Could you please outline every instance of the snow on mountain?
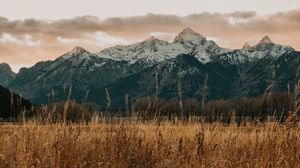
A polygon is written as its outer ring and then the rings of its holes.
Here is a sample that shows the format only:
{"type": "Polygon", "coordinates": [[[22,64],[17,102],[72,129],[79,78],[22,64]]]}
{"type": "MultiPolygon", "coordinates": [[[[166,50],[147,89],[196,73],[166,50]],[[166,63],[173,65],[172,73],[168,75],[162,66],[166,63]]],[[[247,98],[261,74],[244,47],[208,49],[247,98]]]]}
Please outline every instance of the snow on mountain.
{"type": "Polygon", "coordinates": [[[159,62],[173,58],[181,54],[195,53],[196,57],[200,62],[205,63],[209,62],[212,58],[213,55],[216,55],[230,51],[229,49],[224,49],[218,46],[215,42],[207,40],[204,36],[199,34],[195,32],[190,28],[186,28],[181,32],[177,35],[172,43],[166,41],[160,40],[152,36],[144,41],[136,43],[131,45],[110,47],[101,51],[97,56],[105,58],[110,58],[116,60],[126,60],[133,63],[142,59],[146,59],[146,61],[153,62],[159,62]]]}
{"type": "Polygon", "coordinates": [[[174,40],[174,44],[179,45],[181,45],[187,51],[182,53],[194,53],[196,58],[202,63],[206,63],[212,60],[215,55],[219,55],[230,51],[232,50],[222,48],[217,45],[214,41],[207,40],[206,37],[195,32],[190,28],[186,28],[176,36],[174,40]]]}
{"type": "Polygon", "coordinates": [[[273,43],[269,37],[268,36],[264,36],[257,44],[251,47],[248,43],[245,44],[242,49],[238,50],[234,50],[230,52],[219,55],[220,58],[223,59],[230,60],[231,63],[236,64],[243,63],[256,60],[259,60],[263,58],[268,57],[275,59],[277,59],[283,55],[291,52],[295,50],[291,47],[273,43]]]}
{"type": "Polygon", "coordinates": [[[116,60],[125,60],[131,62],[129,63],[133,63],[141,59],[145,58],[150,61],[160,62],[161,61],[168,59],[173,58],[179,54],[184,50],[181,46],[175,45],[166,41],[160,40],[152,36],[144,41],[136,43],[131,45],[121,46],[111,47],[103,50],[97,55],[100,57],[106,58],[110,58],[116,60]]]}
{"type": "Polygon", "coordinates": [[[214,41],[205,41],[203,45],[196,45],[194,50],[195,56],[200,62],[205,63],[212,61],[212,59],[218,55],[232,51],[229,49],[227,49],[219,47],[214,41]]]}

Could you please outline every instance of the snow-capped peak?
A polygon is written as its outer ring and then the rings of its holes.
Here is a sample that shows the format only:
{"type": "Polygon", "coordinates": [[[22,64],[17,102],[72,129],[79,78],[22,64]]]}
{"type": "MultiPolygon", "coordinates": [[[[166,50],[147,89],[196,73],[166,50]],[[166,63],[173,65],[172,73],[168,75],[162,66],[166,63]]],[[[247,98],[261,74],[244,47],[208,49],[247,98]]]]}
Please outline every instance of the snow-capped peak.
{"type": "Polygon", "coordinates": [[[189,27],[185,28],[181,33],[192,34],[199,34],[195,32],[189,27]]]}
{"type": "Polygon", "coordinates": [[[273,43],[268,36],[264,36],[260,41],[260,42],[255,45],[251,47],[250,45],[246,43],[242,49],[238,51],[239,53],[238,55],[240,56],[239,61],[243,60],[244,58],[244,62],[246,60],[260,59],[265,57],[269,57],[278,58],[284,54],[288,52],[295,50],[291,47],[273,43]]]}
{"type": "Polygon", "coordinates": [[[69,52],[63,55],[62,56],[63,59],[68,59],[72,57],[75,57],[80,56],[85,57],[91,54],[90,52],[79,46],[74,47],[70,52],[69,52]]]}
{"type": "Polygon", "coordinates": [[[190,28],[188,28],[190,27],[186,28],[177,35],[174,40],[174,43],[179,42],[190,41],[188,42],[198,43],[202,41],[204,41],[207,39],[204,36],[195,32],[190,28]]]}
{"type": "Polygon", "coordinates": [[[266,35],[266,37],[265,35],[262,39],[258,44],[273,44],[273,43],[270,38],[266,35]]]}
{"type": "Polygon", "coordinates": [[[85,53],[90,53],[88,51],[83,48],[79,46],[74,47],[71,51],[70,54],[75,55],[79,55],[85,53]]]}
{"type": "Polygon", "coordinates": [[[247,49],[251,48],[251,44],[250,46],[248,42],[247,42],[243,45],[242,49],[247,49]]]}

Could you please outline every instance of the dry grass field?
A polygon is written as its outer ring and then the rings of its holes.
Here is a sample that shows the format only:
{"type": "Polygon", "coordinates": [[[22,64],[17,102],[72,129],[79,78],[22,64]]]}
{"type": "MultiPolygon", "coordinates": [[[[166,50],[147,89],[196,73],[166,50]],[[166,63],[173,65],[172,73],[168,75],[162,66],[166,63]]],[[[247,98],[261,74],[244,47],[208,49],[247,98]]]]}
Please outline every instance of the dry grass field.
{"type": "Polygon", "coordinates": [[[134,123],[122,122],[118,124],[50,124],[38,125],[34,123],[28,123],[20,125],[8,124],[0,125],[0,168],[51,167],[65,168],[80,167],[174,167],[214,167],[218,168],[223,167],[245,167],[251,168],[258,167],[281,168],[285,167],[292,168],[300,167],[300,130],[299,126],[295,127],[280,125],[271,122],[263,125],[252,125],[250,122],[240,128],[235,125],[225,125],[216,123],[210,125],[206,124],[186,123],[186,124],[163,122],[158,127],[155,122],[143,123],[134,123]]]}

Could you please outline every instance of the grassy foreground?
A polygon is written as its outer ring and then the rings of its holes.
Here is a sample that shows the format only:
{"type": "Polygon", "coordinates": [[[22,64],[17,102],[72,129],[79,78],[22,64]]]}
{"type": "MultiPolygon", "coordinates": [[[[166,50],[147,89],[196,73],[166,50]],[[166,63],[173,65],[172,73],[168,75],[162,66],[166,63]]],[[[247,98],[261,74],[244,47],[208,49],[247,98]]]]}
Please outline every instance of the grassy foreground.
{"type": "Polygon", "coordinates": [[[60,167],[64,168],[79,167],[194,167],[247,167],[251,168],[258,167],[287,167],[291,168],[296,167],[300,167],[300,127],[290,128],[273,123],[255,126],[248,124],[243,127],[237,127],[234,125],[225,126],[221,124],[208,125],[204,124],[172,124],[165,122],[158,126],[153,123],[144,123],[98,124],[72,124],[66,125],[62,124],[34,125],[36,124],[14,125],[8,124],[4,125],[0,125],[0,167],[6,168],[15,167],[19,168],[28,167],[60,167]]]}

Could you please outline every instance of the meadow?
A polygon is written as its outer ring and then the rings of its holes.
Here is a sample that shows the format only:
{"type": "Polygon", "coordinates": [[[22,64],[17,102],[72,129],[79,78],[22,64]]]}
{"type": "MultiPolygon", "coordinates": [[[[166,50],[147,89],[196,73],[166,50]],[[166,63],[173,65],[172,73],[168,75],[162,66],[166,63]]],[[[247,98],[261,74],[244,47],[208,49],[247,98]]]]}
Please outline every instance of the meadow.
{"type": "Polygon", "coordinates": [[[244,167],[248,168],[261,167],[279,168],[286,167],[293,168],[300,167],[300,129],[298,125],[292,122],[287,122],[283,124],[276,122],[255,123],[250,122],[246,123],[242,126],[238,126],[234,123],[228,125],[223,123],[215,122],[211,124],[195,122],[191,121],[182,123],[179,119],[174,122],[162,121],[158,125],[156,121],[130,121],[126,120],[108,124],[97,119],[89,123],[56,123],[40,124],[34,121],[29,121],[22,123],[15,124],[7,123],[0,125],[0,168],[46,167],[57,167],[61,168],[82,167],[179,167],[244,167]]]}

